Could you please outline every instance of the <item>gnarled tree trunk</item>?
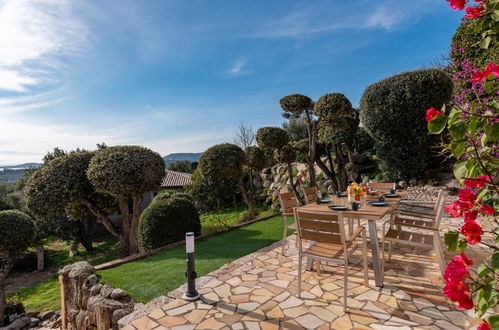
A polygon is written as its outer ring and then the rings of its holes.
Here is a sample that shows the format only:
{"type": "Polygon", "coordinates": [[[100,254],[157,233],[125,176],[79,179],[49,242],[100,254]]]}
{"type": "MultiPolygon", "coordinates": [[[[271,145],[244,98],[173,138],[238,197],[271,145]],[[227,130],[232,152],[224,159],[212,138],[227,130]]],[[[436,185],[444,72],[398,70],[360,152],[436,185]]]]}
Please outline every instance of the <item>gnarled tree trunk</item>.
{"type": "Polygon", "coordinates": [[[295,196],[300,204],[301,205],[305,205],[305,203],[302,197],[297,190],[297,182],[295,181],[294,180],[293,174],[292,167],[291,163],[287,163],[287,166],[290,184],[295,196]]]}
{"type": "Polygon", "coordinates": [[[238,181],[239,187],[241,191],[243,199],[247,205],[248,209],[249,216],[250,220],[255,218],[255,213],[253,200],[249,194],[244,184],[243,176],[242,172],[239,176],[238,181]]]}
{"type": "Polygon", "coordinates": [[[6,307],[5,288],[5,284],[7,276],[10,272],[13,266],[13,262],[12,258],[9,257],[11,256],[5,256],[4,262],[2,266],[1,264],[0,271],[0,327],[4,326],[5,312],[6,307]]]}

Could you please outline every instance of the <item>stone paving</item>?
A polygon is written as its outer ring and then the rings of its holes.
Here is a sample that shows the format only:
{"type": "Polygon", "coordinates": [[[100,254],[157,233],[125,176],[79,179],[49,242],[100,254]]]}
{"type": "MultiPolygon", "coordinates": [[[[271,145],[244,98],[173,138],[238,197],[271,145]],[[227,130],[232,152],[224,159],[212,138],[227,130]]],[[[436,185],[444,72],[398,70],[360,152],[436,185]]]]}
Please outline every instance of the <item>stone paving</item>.
{"type": "MultiPolygon", "coordinates": [[[[464,329],[475,328],[479,321],[473,317],[473,311],[458,310],[442,295],[440,273],[433,251],[395,246],[391,264],[387,262],[383,288],[374,287],[372,268],[369,270],[370,284],[368,288],[363,285],[360,251],[355,253],[349,272],[348,299],[348,309],[346,314],[342,310],[343,284],[343,265],[322,265],[320,274],[316,271],[303,271],[302,298],[297,298],[297,251],[294,247],[295,234],[288,238],[290,248],[283,257],[280,253],[280,243],[245,257],[243,261],[233,262],[236,266],[207,279],[199,289],[202,297],[199,301],[191,302],[178,298],[128,325],[123,329],[169,329],[180,330],[203,329],[263,329],[399,329],[464,329]]],[[[448,218],[444,221],[448,227],[460,222],[448,218]]],[[[182,291],[178,289],[170,295],[180,297],[182,291]]]]}

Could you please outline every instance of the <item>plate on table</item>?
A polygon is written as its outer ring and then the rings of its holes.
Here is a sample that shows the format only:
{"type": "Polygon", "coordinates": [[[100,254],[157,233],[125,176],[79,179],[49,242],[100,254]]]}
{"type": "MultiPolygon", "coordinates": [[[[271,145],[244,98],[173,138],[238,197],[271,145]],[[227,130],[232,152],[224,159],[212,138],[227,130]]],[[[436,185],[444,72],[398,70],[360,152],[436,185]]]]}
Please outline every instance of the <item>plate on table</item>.
{"type": "Polygon", "coordinates": [[[370,202],[367,204],[374,206],[380,207],[381,206],[387,206],[388,204],[387,202],[375,201],[371,202],[370,202]]]}
{"type": "Polygon", "coordinates": [[[390,194],[384,194],[385,197],[389,198],[393,198],[400,197],[399,194],[393,193],[395,194],[388,193],[390,194]]]}
{"type": "Polygon", "coordinates": [[[329,199],[321,199],[321,203],[329,203],[332,201],[329,199]]]}
{"type": "Polygon", "coordinates": [[[342,193],[341,192],[340,197],[346,197],[349,195],[346,193],[342,193]]]}
{"type": "Polygon", "coordinates": [[[347,206],[343,205],[331,205],[327,207],[333,210],[347,210],[348,208],[347,206]]]}

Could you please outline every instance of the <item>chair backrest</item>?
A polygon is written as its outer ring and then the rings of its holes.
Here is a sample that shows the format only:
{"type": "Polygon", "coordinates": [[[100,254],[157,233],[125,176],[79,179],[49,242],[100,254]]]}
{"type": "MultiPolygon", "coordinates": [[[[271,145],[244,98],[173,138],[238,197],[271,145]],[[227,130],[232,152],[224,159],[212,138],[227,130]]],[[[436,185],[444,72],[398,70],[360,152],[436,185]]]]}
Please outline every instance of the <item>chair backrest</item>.
{"type": "Polygon", "coordinates": [[[435,204],[435,217],[434,224],[435,228],[436,228],[440,229],[441,219],[444,207],[444,203],[445,199],[443,193],[444,189],[441,189],[437,198],[437,200],[435,204]]]}
{"type": "Polygon", "coordinates": [[[391,189],[395,189],[395,183],[388,183],[378,182],[374,182],[372,183],[368,183],[368,188],[371,188],[378,189],[381,191],[390,191],[391,189]]]}
{"type": "Polygon", "coordinates": [[[345,234],[343,220],[343,215],[340,211],[338,213],[303,210],[296,208],[295,211],[295,220],[297,224],[298,234],[300,241],[300,251],[302,245],[300,240],[308,240],[320,243],[337,244],[341,244],[345,245],[345,234]]]}
{"type": "Polygon", "coordinates": [[[310,187],[304,189],[305,199],[306,204],[315,203],[316,201],[318,192],[316,187],[310,187]]]}
{"type": "Polygon", "coordinates": [[[285,215],[293,215],[293,209],[298,206],[299,206],[299,202],[296,197],[293,191],[290,192],[282,193],[279,194],[279,199],[281,207],[282,214],[285,215]]]}

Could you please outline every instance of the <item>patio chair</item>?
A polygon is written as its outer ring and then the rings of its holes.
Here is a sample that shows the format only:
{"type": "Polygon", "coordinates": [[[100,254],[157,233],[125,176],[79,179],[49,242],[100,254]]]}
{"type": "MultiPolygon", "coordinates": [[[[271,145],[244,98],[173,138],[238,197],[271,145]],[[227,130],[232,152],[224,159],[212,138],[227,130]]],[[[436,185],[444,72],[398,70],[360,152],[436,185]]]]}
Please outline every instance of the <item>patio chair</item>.
{"type": "Polygon", "coordinates": [[[346,311],[347,305],[347,295],[349,254],[358,246],[353,242],[357,237],[362,240],[363,255],[364,283],[368,287],[367,245],[366,240],[366,232],[363,226],[357,228],[353,234],[347,237],[345,233],[343,218],[343,213],[321,212],[317,211],[303,210],[295,207],[295,219],[298,229],[299,248],[298,267],[298,297],[301,297],[301,279],[302,261],[303,257],[308,257],[313,260],[344,264],[344,285],[343,310],[346,311]],[[304,249],[303,240],[312,242],[309,248],[304,249]]]}
{"type": "Polygon", "coordinates": [[[293,209],[298,206],[299,206],[299,202],[295,196],[294,192],[288,192],[284,193],[279,193],[279,200],[281,207],[282,214],[283,218],[284,228],[282,243],[282,255],[286,254],[285,253],[286,242],[287,234],[289,229],[296,229],[296,225],[289,225],[288,220],[288,216],[294,216],[293,209]]]}
{"type": "Polygon", "coordinates": [[[388,260],[391,261],[391,245],[394,243],[416,247],[429,248],[434,249],[436,253],[438,263],[443,277],[446,265],[444,257],[440,232],[440,226],[443,207],[443,202],[440,202],[432,221],[428,221],[427,218],[411,219],[401,218],[395,213],[394,218],[386,221],[383,224],[382,263],[382,268],[384,271],[385,259],[385,243],[389,242],[389,251],[388,260]],[[391,224],[387,231],[386,224],[391,224]]]}
{"type": "Polygon", "coordinates": [[[380,190],[380,192],[384,193],[388,192],[392,189],[395,189],[395,183],[390,183],[376,182],[372,182],[367,184],[368,188],[372,189],[376,189],[380,190]]]}
{"type": "Polygon", "coordinates": [[[422,203],[421,202],[408,200],[409,201],[403,201],[397,208],[397,214],[404,216],[412,216],[429,219],[433,219],[438,209],[442,207],[445,198],[444,193],[444,188],[440,188],[437,197],[434,203],[430,202],[430,203],[426,202],[422,203]]]}
{"type": "Polygon", "coordinates": [[[306,204],[315,203],[318,195],[318,191],[316,187],[311,187],[303,189],[304,190],[305,202],[306,204]]]}

